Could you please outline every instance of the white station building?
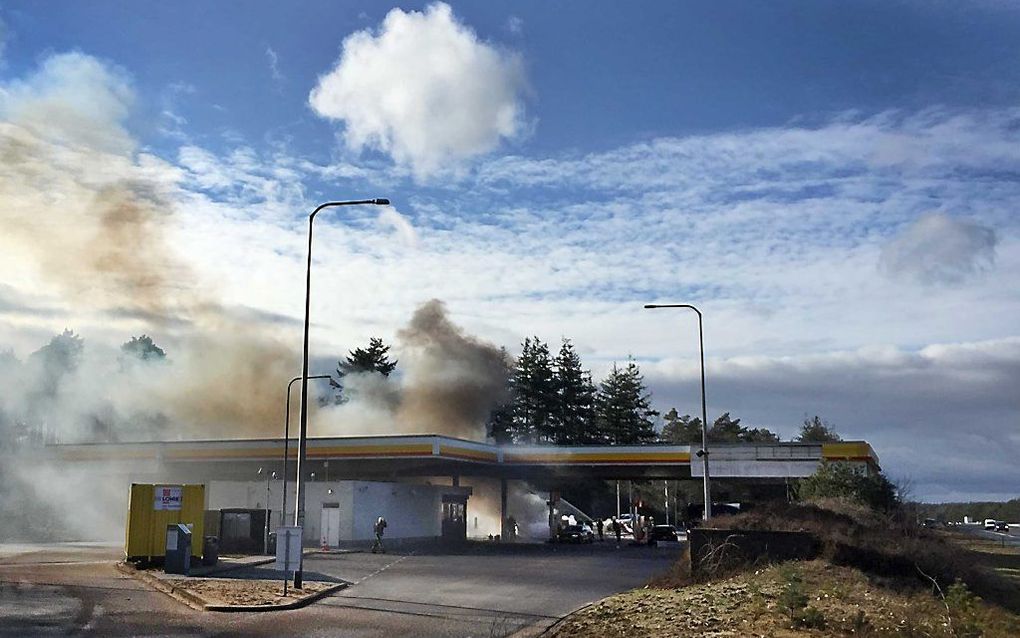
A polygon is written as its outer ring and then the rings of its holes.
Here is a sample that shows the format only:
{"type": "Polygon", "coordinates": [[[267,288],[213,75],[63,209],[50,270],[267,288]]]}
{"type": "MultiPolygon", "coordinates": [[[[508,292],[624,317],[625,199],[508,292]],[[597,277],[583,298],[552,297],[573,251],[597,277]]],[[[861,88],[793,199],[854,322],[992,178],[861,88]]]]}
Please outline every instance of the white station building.
{"type": "MultiPolygon", "coordinates": [[[[508,516],[521,517],[521,508],[544,508],[548,500],[556,504],[557,487],[564,479],[687,480],[701,477],[701,464],[691,446],[648,445],[630,446],[500,446],[435,435],[396,435],[392,436],[309,438],[303,476],[305,483],[304,545],[333,547],[372,540],[374,520],[381,515],[387,519],[386,539],[461,539],[505,535],[508,516]],[[528,486],[539,493],[508,489],[508,483],[528,486]],[[517,502],[524,494],[529,502],[517,502]]],[[[121,487],[126,499],[130,483],[205,483],[206,534],[220,536],[222,551],[261,551],[268,509],[270,530],[294,521],[297,444],[291,440],[285,460],[283,439],[252,439],[126,443],[60,444],[46,447],[47,458],[107,482],[115,495],[121,487]]],[[[809,444],[795,443],[712,445],[710,471],[713,478],[741,479],[759,485],[780,485],[789,479],[810,476],[822,461],[845,461],[868,473],[879,468],[878,456],[866,441],[809,444]]]]}

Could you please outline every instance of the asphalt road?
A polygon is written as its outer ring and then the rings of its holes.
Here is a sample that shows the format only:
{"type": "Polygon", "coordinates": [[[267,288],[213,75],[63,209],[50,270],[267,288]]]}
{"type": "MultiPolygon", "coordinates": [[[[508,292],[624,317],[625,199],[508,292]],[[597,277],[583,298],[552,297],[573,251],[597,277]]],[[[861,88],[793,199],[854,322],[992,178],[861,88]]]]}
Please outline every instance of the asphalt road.
{"type": "Polygon", "coordinates": [[[955,526],[951,529],[960,531],[971,534],[982,539],[1001,542],[1006,545],[1020,546],[1020,525],[1011,524],[1008,532],[1000,532],[985,530],[982,525],[961,525],[955,526]]]}
{"type": "MultiPolygon", "coordinates": [[[[666,569],[678,553],[678,548],[620,548],[609,543],[575,547],[536,545],[505,546],[481,544],[454,551],[425,547],[388,554],[355,553],[307,557],[306,577],[316,574],[352,582],[351,586],[304,609],[269,613],[219,613],[195,611],[113,569],[117,548],[61,545],[41,546],[0,546],[0,636],[88,635],[119,636],[342,636],[375,637],[399,636],[476,637],[507,636],[523,628],[546,625],[587,602],[643,584],[652,576],[666,569]]],[[[267,571],[256,569],[232,573],[236,577],[265,575],[267,571]]]]}

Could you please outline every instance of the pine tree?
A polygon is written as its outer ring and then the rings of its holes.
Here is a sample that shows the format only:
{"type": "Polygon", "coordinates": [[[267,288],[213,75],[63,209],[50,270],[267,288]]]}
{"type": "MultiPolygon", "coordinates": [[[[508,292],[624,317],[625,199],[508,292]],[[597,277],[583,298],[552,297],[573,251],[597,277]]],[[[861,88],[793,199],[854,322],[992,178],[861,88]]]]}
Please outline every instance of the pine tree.
{"type": "Polygon", "coordinates": [[[359,347],[349,352],[348,356],[343,360],[339,361],[336,371],[336,379],[330,378],[330,385],[337,390],[336,402],[341,403],[345,401],[343,380],[346,375],[354,373],[378,373],[387,378],[395,370],[398,361],[389,359],[390,346],[384,344],[381,338],[371,337],[367,350],[359,347]]]}
{"type": "Polygon", "coordinates": [[[835,430],[834,426],[815,415],[813,418],[804,420],[801,430],[796,440],[799,442],[836,442],[841,441],[841,437],[835,430]]]}
{"type": "Polygon", "coordinates": [[[680,417],[675,407],[664,415],[664,425],[660,437],[662,441],[675,445],[700,445],[702,441],[702,430],[701,419],[687,414],[680,417]]]}
{"type": "Polygon", "coordinates": [[[166,354],[164,350],[154,343],[151,337],[143,334],[141,337],[132,337],[129,341],[122,344],[121,350],[124,355],[133,357],[143,361],[158,360],[165,360],[166,354]]]}
{"type": "Polygon", "coordinates": [[[502,360],[506,369],[506,377],[508,383],[506,400],[493,407],[486,425],[488,436],[498,444],[508,443],[514,441],[514,431],[513,412],[515,401],[515,396],[513,380],[516,362],[505,347],[501,347],[502,360]]]}
{"type": "Polygon", "coordinates": [[[741,441],[745,430],[740,424],[741,419],[732,419],[728,411],[715,420],[708,432],[708,438],[710,442],[719,443],[737,443],[741,441]]]}
{"type": "Polygon", "coordinates": [[[779,436],[766,428],[748,428],[741,425],[741,418],[733,419],[727,411],[717,419],[709,430],[708,437],[710,442],[719,443],[774,443],[780,440],[779,436]]]}
{"type": "Polygon", "coordinates": [[[559,444],[584,444],[594,442],[596,436],[595,399],[596,390],[592,381],[590,372],[582,369],[580,358],[569,339],[564,339],[555,361],[553,381],[557,399],[552,417],[553,425],[553,441],[559,444]]]}
{"type": "Polygon", "coordinates": [[[555,411],[556,395],[553,379],[553,368],[548,346],[536,337],[532,339],[527,337],[522,344],[522,351],[517,363],[512,380],[513,400],[512,417],[513,425],[512,430],[514,441],[531,443],[552,441],[554,436],[552,415],[555,411]]]}
{"type": "Polygon", "coordinates": [[[601,383],[597,401],[601,440],[607,443],[616,445],[641,443],[653,441],[656,435],[652,418],[659,413],[650,408],[650,396],[647,392],[640,370],[633,360],[629,360],[626,366],[621,368],[615,363],[606,379],[601,383]]]}

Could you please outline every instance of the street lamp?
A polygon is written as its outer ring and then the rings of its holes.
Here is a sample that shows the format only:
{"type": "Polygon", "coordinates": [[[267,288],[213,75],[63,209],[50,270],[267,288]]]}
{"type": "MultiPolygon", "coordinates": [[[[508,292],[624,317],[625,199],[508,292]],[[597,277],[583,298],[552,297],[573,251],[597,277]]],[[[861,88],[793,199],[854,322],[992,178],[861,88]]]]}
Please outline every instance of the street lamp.
{"type": "MultiPolygon", "coordinates": [[[[268,555],[270,524],[270,481],[276,478],[278,474],[274,471],[270,472],[266,471],[267,486],[266,491],[265,518],[264,531],[264,554],[268,555]]],[[[265,468],[259,467],[257,473],[258,475],[262,475],[265,468]]]]}
{"type": "MultiPolygon", "coordinates": [[[[306,286],[301,385],[299,444],[297,467],[297,487],[295,519],[295,526],[303,527],[305,511],[305,495],[302,471],[306,455],[307,439],[307,389],[309,357],[309,323],[313,230],[313,223],[316,216],[320,211],[327,208],[354,205],[389,205],[389,200],[384,198],[328,202],[318,205],[309,216],[308,231],[308,247],[306,273],[306,286]]],[[[298,555],[298,568],[295,573],[294,586],[300,590],[302,585],[303,554],[298,555]]]]}
{"type": "MultiPolygon", "coordinates": [[[[298,376],[291,379],[287,386],[285,426],[283,461],[283,497],[281,509],[281,524],[283,524],[283,515],[286,511],[287,503],[287,488],[288,472],[289,450],[289,429],[290,401],[292,385],[303,377],[298,376]]],[[[326,379],[331,378],[330,375],[312,375],[307,379],[326,379]]]]}
{"type": "Polygon", "coordinates": [[[693,310],[698,316],[701,373],[702,424],[702,447],[696,454],[703,461],[704,503],[704,520],[708,521],[711,517],[711,499],[708,454],[708,433],[705,382],[705,371],[702,314],[700,310],[691,304],[645,304],[644,309],[669,308],[687,308],[693,310]]]}

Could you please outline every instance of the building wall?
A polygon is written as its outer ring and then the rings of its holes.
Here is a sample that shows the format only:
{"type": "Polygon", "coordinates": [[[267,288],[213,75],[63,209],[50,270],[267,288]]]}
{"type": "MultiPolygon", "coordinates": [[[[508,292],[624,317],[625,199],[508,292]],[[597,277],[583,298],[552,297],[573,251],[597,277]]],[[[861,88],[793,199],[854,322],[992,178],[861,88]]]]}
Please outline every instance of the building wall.
{"type": "MultiPolygon", "coordinates": [[[[306,545],[315,546],[321,542],[321,517],[324,503],[337,503],[340,510],[340,541],[366,541],[374,538],[373,526],[378,516],[386,517],[388,524],[385,537],[396,539],[437,537],[441,535],[442,494],[452,488],[424,484],[358,481],[316,482],[306,482],[305,520],[303,538],[306,545]]],[[[208,509],[217,510],[231,508],[263,509],[267,505],[266,481],[210,481],[207,493],[208,509]]],[[[282,481],[271,481],[268,501],[271,511],[271,529],[281,526],[282,481]]],[[[289,481],[286,525],[292,524],[295,501],[295,486],[289,481]]]]}
{"type": "Polygon", "coordinates": [[[374,538],[373,526],[378,516],[383,516],[388,522],[385,534],[386,538],[410,538],[437,537],[441,535],[442,486],[402,483],[360,482],[354,482],[353,537],[349,540],[364,540],[374,538]]]}

